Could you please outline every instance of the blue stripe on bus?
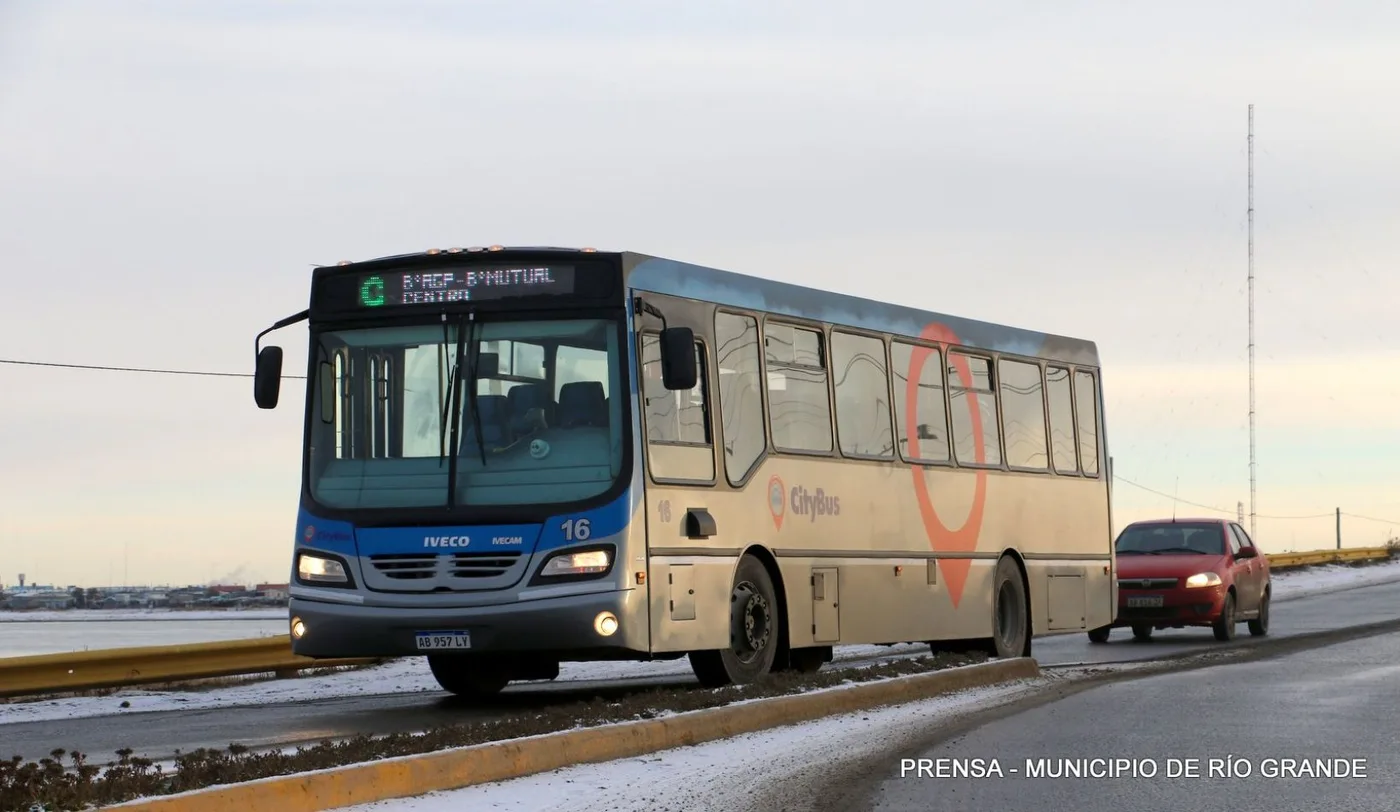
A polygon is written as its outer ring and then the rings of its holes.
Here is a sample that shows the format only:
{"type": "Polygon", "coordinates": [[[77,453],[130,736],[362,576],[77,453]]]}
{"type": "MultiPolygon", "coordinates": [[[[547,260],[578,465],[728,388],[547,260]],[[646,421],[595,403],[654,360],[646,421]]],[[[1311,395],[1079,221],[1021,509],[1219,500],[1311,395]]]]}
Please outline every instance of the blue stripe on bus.
{"type": "Polygon", "coordinates": [[[954,331],[963,345],[988,351],[1047,357],[1071,363],[1099,366],[1097,348],[1093,342],[958,317],[780,282],[661,258],[647,258],[631,270],[626,283],[636,289],[840,325],[917,337],[929,323],[942,323],[954,331]]]}
{"type": "Polygon", "coordinates": [[[610,503],[588,510],[559,514],[540,524],[480,525],[464,524],[379,528],[356,528],[348,523],[317,518],[303,509],[299,513],[298,546],[309,546],[346,556],[419,553],[451,553],[503,551],[546,552],[567,546],[582,545],[616,536],[626,529],[633,511],[633,489],[629,488],[610,503]],[[313,528],[312,538],[306,539],[306,527],[313,528]]]}

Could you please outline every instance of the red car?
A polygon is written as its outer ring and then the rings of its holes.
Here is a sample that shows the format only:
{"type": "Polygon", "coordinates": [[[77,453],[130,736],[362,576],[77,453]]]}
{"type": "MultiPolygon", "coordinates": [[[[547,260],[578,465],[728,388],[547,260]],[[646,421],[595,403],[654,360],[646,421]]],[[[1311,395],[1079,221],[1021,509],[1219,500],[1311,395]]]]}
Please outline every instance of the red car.
{"type": "Polygon", "coordinates": [[[1130,627],[1136,640],[1148,640],[1156,629],[1211,626],[1218,641],[1234,640],[1238,623],[1247,622],[1251,636],[1267,635],[1272,580],[1268,561],[1239,524],[1225,519],[1172,519],[1136,522],[1124,528],[1114,544],[1119,592],[1118,614],[1113,624],[1089,631],[1089,639],[1096,643],[1107,642],[1114,627],[1130,627]]]}

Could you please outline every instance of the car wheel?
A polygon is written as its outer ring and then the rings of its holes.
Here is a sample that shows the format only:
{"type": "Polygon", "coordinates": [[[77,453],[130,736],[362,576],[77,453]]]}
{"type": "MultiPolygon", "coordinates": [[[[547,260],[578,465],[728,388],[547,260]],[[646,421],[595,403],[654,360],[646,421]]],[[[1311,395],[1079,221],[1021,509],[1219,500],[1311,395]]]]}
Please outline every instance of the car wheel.
{"type": "Polygon", "coordinates": [[[1153,634],[1153,627],[1146,624],[1136,624],[1132,626],[1132,632],[1135,639],[1144,642],[1150,640],[1153,634]]]}
{"type": "Polygon", "coordinates": [[[1269,614],[1270,596],[1267,590],[1262,598],[1260,603],[1258,617],[1248,622],[1249,631],[1252,636],[1264,636],[1268,634],[1269,622],[1269,614]]]}
{"type": "Polygon", "coordinates": [[[1099,644],[1108,642],[1112,629],[1108,626],[1092,629],[1088,633],[1089,640],[1093,643],[1099,644]]]}
{"type": "Polygon", "coordinates": [[[1227,642],[1235,638],[1237,625],[1235,596],[1233,592],[1228,592],[1220,616],[1213,626],[1214,635],[1218,641],[1227,642]]]}

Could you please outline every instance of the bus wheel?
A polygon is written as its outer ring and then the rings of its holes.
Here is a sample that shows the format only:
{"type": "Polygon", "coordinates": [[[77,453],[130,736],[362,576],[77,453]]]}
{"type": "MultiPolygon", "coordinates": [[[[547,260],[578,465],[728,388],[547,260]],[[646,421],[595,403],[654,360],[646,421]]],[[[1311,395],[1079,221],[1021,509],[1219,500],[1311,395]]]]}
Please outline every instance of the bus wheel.
{"type": "Polygon", "coordinates": [[[1018,565],[1010,556],[1003,556],[998,563],[994,578],[994,630],[993,645],[995,656],[999,658],[1012,658],[1028,656],[1030,646],[1029,609],[1025,586],[1018,565]]]}
{"type": "Polygon", "coordinates": [[[440,686],[445,690],[456,695],[469,698],[478,698],[492,696],[503,690],[513,677],[509,662],[497,657],[484,657],[477,655],[450,655],[428,655],[427,659],[430,669],[440,686]]]}
{"type": "Polygon", "coordinates": [[[697,651],[689,653],[692,669],[699,680],[706,687],[751,683],[769,673],[775,659],[779,637],[779,612],[775,589],[766,568],[753,556],[743,556],[737,569],[731,594],[729,613],[730,647],[723,650],[697,651]]]}

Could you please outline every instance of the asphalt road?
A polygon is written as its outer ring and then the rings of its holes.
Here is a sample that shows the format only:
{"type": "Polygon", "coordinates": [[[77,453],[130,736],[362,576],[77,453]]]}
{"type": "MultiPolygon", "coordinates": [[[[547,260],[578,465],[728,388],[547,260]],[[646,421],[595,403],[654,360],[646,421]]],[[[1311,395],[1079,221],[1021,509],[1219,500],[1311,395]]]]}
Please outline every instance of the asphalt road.
{"type": "MultiPolygon", "coordinates": [[[[118,749],[130,747],[138,754],[161,761],[201,747],[224,748],[233,742],[255,748],[287,746],[356,735],[415,731],[451,723],[464,723],[508,715],[550,704],[624,694],[666,685],[695,685],[694,679],[688,675],[606,682],[561,681],[511,686],[496,706],[485,709],[456,700],[446,693],[367,696],[201,710],[181,710],[123,714],[119,719],[104,717],[19,723],[0,726],[0,750],[34,760],[58,748],[86,753],[96,762],[107,762],[118,749]]],[[[1270,639],[1400,619],[1400,582],[1274,602],[1270,639]]],[[[1082,633],[1035,640],[1034,655],[1042,665],[1138,660],[1222,648],[1208,628],[1158,632],[1151,642],[1135,642],[1127,630],[1116,631],[1109,643],[1095,646],[1082,633]]],[[[1239,639],[1232,646],[1256,645],[1242,625],[1239,639]]],[[[856,666],[861,660],[826,667],[856,666]]]]}
{"type": "Polygon", "coordinates": [[[1400,634],[1391,633],[1259,660],[1105,684],[986,724],[932,748],[891,756],[870,781],[869,792],[848,794],[844,808],[887,812],[938,809],[1046,810],[1056,808],[1111,812],[1129,809],[1226,809],[1241,812],[1336,809],[1351,812],[1394,809],[1400,794],[1400,761],[1394,725],[1400,711],[1396,679],[1400,669],[1400,634]],[[1101,767],[1089,777],[1054,778],[1027,774],[1035,769],[1062,770],[1065,762],[1095,759],[1126,759],[1115,775],[1101,767]],[[977,759],[984,759],[985,777],[953,777],[977,759]],[[1315,770],[1318,759],[1331,766],[1332,778],[1315,770]],[[1286,758],[1294,761],[1292,775],[1284,773],[1286,758]],[[994,759],[1004,775],[989,774],[994,759]],[[1314,768],[1312,775],[1302,771],[1304,763],[1314,768]],[[1195,758],[1194,773],[1184,772],[1195,758]],[[920,776],[918,759],[926,759],[920,776]]]}

